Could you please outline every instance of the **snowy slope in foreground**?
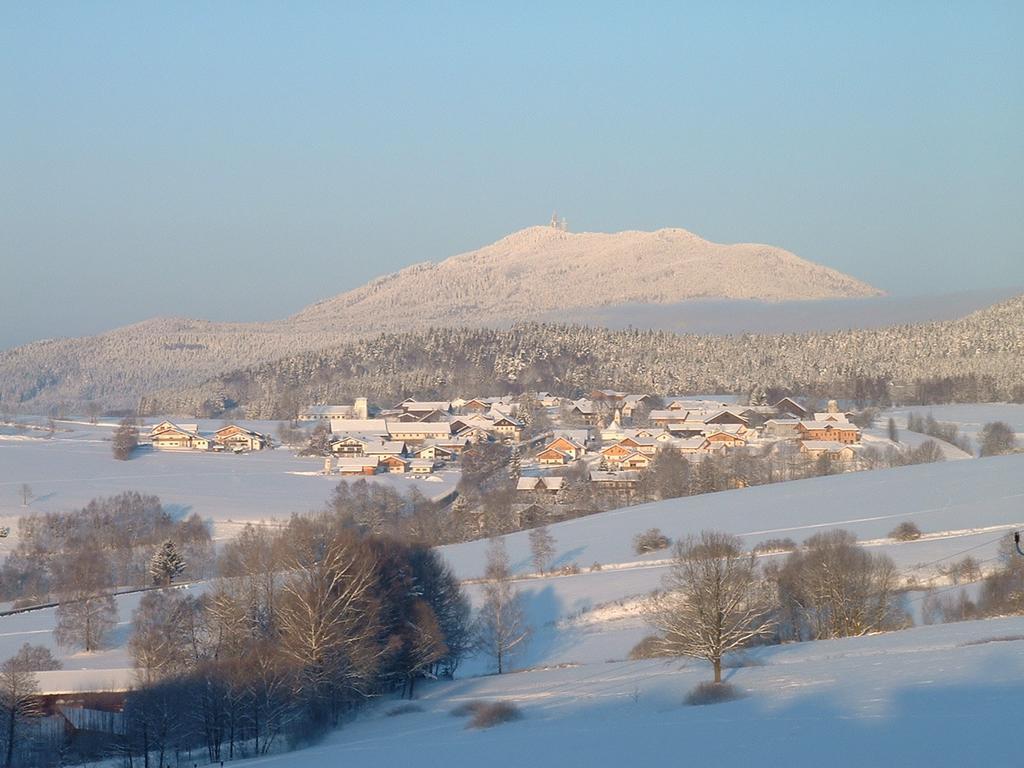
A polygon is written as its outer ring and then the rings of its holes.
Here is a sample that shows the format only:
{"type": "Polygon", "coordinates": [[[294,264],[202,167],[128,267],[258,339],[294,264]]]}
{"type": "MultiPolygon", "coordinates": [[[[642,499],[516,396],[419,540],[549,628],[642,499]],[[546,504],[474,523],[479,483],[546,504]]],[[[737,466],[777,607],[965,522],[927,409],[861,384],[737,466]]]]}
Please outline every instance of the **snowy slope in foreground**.
{"type": "Polygon", "coordinates": [[[681,660],[602,663],[424,685],[417,704],[423,710],[389,717],[394,702],[381,702],[314,748],[240,764],[272,768],[326,768],[338,765],[406,765],[452,768],[485,765],[491,768],[705,764],[724,767],[758,765],[815,766],[1016,766],[1022,763],[1018,734],[1024,679],[1024,617],[921,628],[877,636],[764,648],[748,653],[756,666],[726,670],[730,681],[748,694],[743,700],[706,707],[686,707],[680,701],[695,684],[709,678],[707,665],[681,660]],[[524,719],[482,731],[465,729],[466,719],[449,714],[456,705],[475,700],[514,700],[524,719]]]}
{"type": "MultiPolygon", "coordinates": [[[[998,536],[1015,525],[1024,525],[1024,454],[1011,456],[941,463],[825,477],[651,503],[572,520],[549,527],[556,540],[556,565],[575,562],[585,569],[595,562],[603,565],[641,561],[631,549],[634,534],[656,526],[673,539],[705,529],[716,529],[740,535],[748,546],[770,538],[789,537],[799,542],[824,529],[845,528],[863,540],[882,539],[900,522],[911,519],[929,538],[907,544],[892,544],[890,554],[903,566],[939,558],[998,536]]],[[[441,548],[461,578],[478,578],[483,572],[487,542],[482,540],[441,548]]],[[[505,536],[513,567],[520,573],[532,570],[527,531],[505,536]]],[[[974,555],[987,557],[995,552],[995,543],[974,555]]],[[[647,561],[666,557],[667,551],[647,556],[647,561]]]]}

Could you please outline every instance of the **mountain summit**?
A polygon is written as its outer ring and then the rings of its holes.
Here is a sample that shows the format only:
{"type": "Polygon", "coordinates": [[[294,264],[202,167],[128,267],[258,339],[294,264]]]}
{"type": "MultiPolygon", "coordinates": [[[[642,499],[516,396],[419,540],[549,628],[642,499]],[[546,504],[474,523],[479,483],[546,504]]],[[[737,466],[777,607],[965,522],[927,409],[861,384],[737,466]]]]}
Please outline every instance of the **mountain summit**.
{"type": "Polygon", "coordinates": [[[378,325],[389,329],[450,323],[482,323],[533,318],[539,313],[623,304],[664,304],[697,298],[753,299],[779,301],[879,296],[883,292],[841,272],[806,261],[786,250],[763,244],[716,244],[683,229],[661,229],[653,232],[571,233],[554,226],[535,226],[513,233],[488,246],[434,263],[421,263],[377,279],[364,286],[313,305],[292,318],[297,321],[343,321],[359,328],[370,318],[378,325]]]}

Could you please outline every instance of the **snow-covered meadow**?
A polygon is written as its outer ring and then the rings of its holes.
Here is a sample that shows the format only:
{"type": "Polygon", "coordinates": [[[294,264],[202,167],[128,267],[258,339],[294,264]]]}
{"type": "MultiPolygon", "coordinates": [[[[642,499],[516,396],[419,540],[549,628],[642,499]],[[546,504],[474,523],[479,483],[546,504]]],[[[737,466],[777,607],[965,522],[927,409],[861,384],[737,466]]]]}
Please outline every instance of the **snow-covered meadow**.
{"type": "MultiPolygon", "coordinates": [[[[845,528],[893,557],[902,566],[907,567],[949,556],[957,551],[993,539],[1016,526],[1024,526],[1024,454],[1011,456],[921,465],[816,478],[663,501],[616,510],[549,526],[557,543],[555,566],[576,563],[585,570],[596,562],[603,567],[656,560],[668,556],[663,552],[639,557],[633,553],[633,536],[655,526],[674,539],[708,528],[736,534],[751,546],[772,538],[790,538],[798,542],[824,529],[845,528]],[[914,521],[925,535],[916,542],[891,542],[885,537],[898,523],[914,521]]],[[[476,578],[483,574],[487,542],[483,540],[441,548],[461,578],[476,578]]],[[[505,537],[514,570],[522,574],[531,570],[528,532],[518,532],[505,537]]],[[[979,559],[996,553],[995,541],[974,553],[979,559]]]]}
{"type": "Polygon", "coordinates": [[[908,415],[912,413],[924,416],[931,414],[937,421],[957,424],[960,433],[968,437],[976,446],[978,434],[986,423],[1001,421],[1009,425],[1017,435],[1019,441],[1024,442],[1024,404],[1002,403],[983,403],[979,404],[957,404],[926,406],[910,406],[898,408],[885,412],[884,417],[892,415],[900,426],[905,427],[908,415]]]}
{"type": "MultiPolygon", "coordinates": [[[[338,475],[322,476],[323,458],[298,456],[286,447],[246,454],[157,451],[142,446],[129,461],[115,461],[112,456],[110,438],[115,424],[90,425],[78,422],[57,422],[57,431],[50,437],[38,430],[0,435],[0,525],[10,526],[22,515],[50,511],[67,511],[82,507],[94,498],[131,490],[157,495],[172,514],[184,516],[193,513],[213,522],[215,538],[231,537],[247,521],[286,520],[293,513],[302,513],[321,508],[341,479],[338,475]],[[22,507],[21,485],[30,485],[33,495],[30,505],[22,507]]],[[[447,470],[424,479],[407,475],[378,475],[371,479],[406,493],[414,487],[430,499],[447,495],[458,481],[458,472],[447,470]]],[[[272,422],[240,422],[247,427],[273,434],[277,425],[272,422]]],[[[222,425],[219,421],[200,422],[200,429],[213,431],[222,425]]]]}
{"type": "MultiPolygon", "coordinates": [[[[533,575],[527,532],[504,536],[532,632],[530,643],[514,664],[520,671],[496,677],[483,657],[465,661],[456,680],[422,685],[411,710],[397,715],[398,699],[376,701],[316,747],[247,761],[253,766],[315,768],[339,764],[397,765],[412,759],[425,766],[585,765],[670,764],[692,760],[734,767],[783,755],[786,765],[1019,765],[1018,750],[1008,735],[1017,726],[1024,687],[1024,617],[931,626],[867,637],[758,648],[733,661],[726,677],[746,695],[741,700],[707,707],[685,706],[684,695],[710,674],[705,663],[680,659],[629,661],[630,650],[650,632],[640,610],[646,595],[659,586],[670,562],[668,549],[638,557],[633,550],[633,536],[655,526],[674,539],[709,528],[738,534],[749,547],[774,537],[801,541],[822,530],[841,527],[856,534],[864,546],[891,556],[909,578],[943,584],[940,569],[970,553],[988,569],[996,565],[999,543],[1024,524],[1024,454],[831,476],[640,505],[553,525],[555,567],[578,563],[578,575],[533,575]],[[514,702],[523,718],[488,730],[473,730],[450,710],[477,700],[514,702]],[[903,521],[914,521],[924,533],[918,541],[896,542],[887,533],[903,521]]],[[[230,535],[229,521],[281,517],[321,506],[339,479],[314,476],[319,460],[298,458],[283,450],[245,456],[147,452],[123,464],[110,458],[109,428],[81,426],[50,438],[22,435],[0,440],[0,508],[9,519],[23,513],[16,490],[25,481],[34,488],[31,510],[75,508],[93,497],[131,488],[157,494],[173,508],[211,518],[223,535],[230,535]]],[[[53,642],[53,608],[0,617],[0,659],[12,655],[25,642],[46,645],[61,659],[65,670],[39,676],[44,690],[61,691],[131,683],[133,673],[126,645],[138,594],[118,596],[119,623],[106,650],[95,653],[68,653],[53,642]]],[[[486,541],[441,548],[478,605],[486,541]]],[[[906,608],[916,614],[924,591],[907,593],[906,608]]],[[[394,482],[428,488],[422,481],[395,477],[394,482]]]]}

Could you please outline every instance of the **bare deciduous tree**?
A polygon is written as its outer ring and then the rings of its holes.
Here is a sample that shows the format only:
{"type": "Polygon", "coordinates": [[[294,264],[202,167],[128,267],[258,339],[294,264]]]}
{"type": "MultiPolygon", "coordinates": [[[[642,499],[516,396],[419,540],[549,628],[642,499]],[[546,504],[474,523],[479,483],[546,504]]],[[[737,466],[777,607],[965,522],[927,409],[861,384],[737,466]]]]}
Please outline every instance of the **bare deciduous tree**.
{"type": "Polygon", "coordinates": [[[1013,453],[1017,447],[1016,435],[1012,428],[1004,422],[997,421],[984,424],[979,435],[979,447],[981,456],[992,456],[1013,453]]]}
{"type": "Polygon", "coordinates": [[[418,599],[414,604],[410,623],[412,638],[410,653],[410,662],[406,671],[407,683],[407,692],[410,700],[413,696],[415,680],[418,676],[431,668],[447,655],[449,651],[442,628],[434,611],[428,603],[418,599]]]}
{"type": "Polygon", "coordinates": [[[37,694],[38,682],[34,672],[21,660],[16,657],[7,660],[0,667],[0,714],[3,718],[3,736],[5,743],[5,766],[12,766],[20,728],[25,721],[39,714],[37,694]]]}
{"type": "Polygon", "coordinates": [[[508,556],[502,539],[495,539],[490,543],[485,573],[488,581],[483,587],[484,599],[477,621],[477,644],[479,649],[494,659],[498,674],[504,672],[508,658],[524,648],[531,633],[525,619],[521,596],[512,586],[508,556]]]}
{"type": "Polygon", "coordinates": [[[42,645],[34,645],[26,642],[22,645],[17,654],[13,658],[15,662],[32,671],[50,671],[62,669],[62,663],[55,657],[50,649],[42,645]]]}
{"type": "Polygon", "coordinates": [[[102,414],[103,410],[102,404],[94,400],[89,400],[85,406],[85,411],[90,423],[94,425],[97,424],[99,416],[102,414]]]}
{"type": "Polygon", "coordinates": [[[115,431],[112,440],[113,444],[112,446],[114,458],[118,460],[128,460],[138,443],[138,428],[134,420],[129,417],[125,417],[115,431]]]}
{"type": "Polygon", "coordinates": [[[277,614],[280,631],[280,649],[299,670],[299,685],[306,700],[314,709],[313,718],[341,692],[348,690],[359,692],[371,677],[379,660],[380,650],[375,643],[378,630],[377,607],[374,592],[376,572],[372,556],[356,537],[345,533],[328,533],[297,543],[288,566],[291,575],[283,582],[281,604],[277,614]]]}
{"type": "Polygon", "coordinates": [[[118,612],[113,595],[109,592],[110,574],[111,569],[108,560],[100,549],[86,549],[58,574],[58,592],[60,602],[56,610],[56,626],[53,634],[60,645],[66,647],[80,647],[89,652],[96,650],[101,646],[105,637],[116,624],[118,612]]]}
{"type": "Polygon", "coordinates": [[[555,551],[555,540],[546,525],[529,530],[529,539],[533,564],[539,573],[545,573],[550,566],[555,551]]]}
{"type": "Polygon", "coordinates": [[[190,648],[189,623],[186,619],[187,606],[186,599],[171,591],[160,590],[145,593],[132,617],[133,632],[129,645],[137,669],[141,674],[145,683],[150,684],[184,669],[193,657],[190,648]]]}
{"type": "Polygon", "coordinates": [[[666,649],[676,653],[706,660],[713,665],[715,683],[721,682],[722,656],[729,651],[743,647],[772,633],[774,601],[765,583],[758,578],[754,554],[743,552],[739,538],[725,533],[705,531],[696,537],[691,537],[677,543],[673,566],[665,581],[665,591],[654,597],[649,608],[649,621],[661,632],[666,649]]]}
{"type": "Polygon", "coordinates": [[[890,558],[869,553],[857,546],[855,536],[847,531],[835,530],[813,535],[805,543],[805,549],[790,554],[779,575],[779,585],[783,603],[796,625],[792,630],[797,637],[805,635],[818,639],[859,635],[900,626],[905,618],[897,607],[898,572],[890,558]]]}

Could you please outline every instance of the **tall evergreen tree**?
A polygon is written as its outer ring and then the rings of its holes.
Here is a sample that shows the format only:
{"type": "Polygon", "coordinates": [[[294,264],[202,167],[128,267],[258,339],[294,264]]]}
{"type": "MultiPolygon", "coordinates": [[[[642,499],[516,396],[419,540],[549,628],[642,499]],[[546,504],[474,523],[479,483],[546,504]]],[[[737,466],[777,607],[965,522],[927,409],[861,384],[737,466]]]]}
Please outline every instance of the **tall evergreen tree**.
{"type": "Polygon", "coordinates": [[[186,563],[173,542],[168,539],[163,542],[150,561],[149,571],[154,583],[158,585],[168,585],[184,571],[186,563]]]}
{"type": "Polygon", "coordinates": [[[511,449],[509,457],[508,471],[510,479],[514,482],[518,481],[518,480],[521,475],[521,458],[518,445],[514,444],[511,449]]]}

